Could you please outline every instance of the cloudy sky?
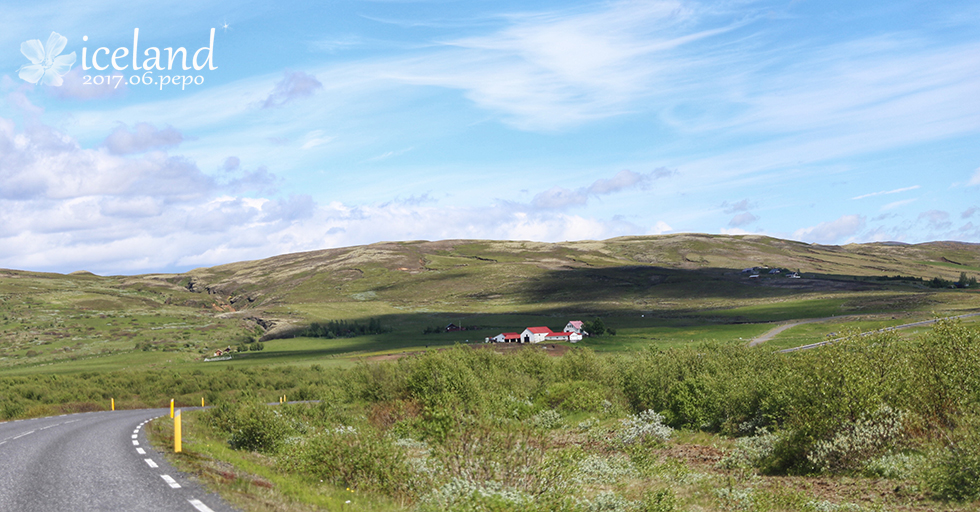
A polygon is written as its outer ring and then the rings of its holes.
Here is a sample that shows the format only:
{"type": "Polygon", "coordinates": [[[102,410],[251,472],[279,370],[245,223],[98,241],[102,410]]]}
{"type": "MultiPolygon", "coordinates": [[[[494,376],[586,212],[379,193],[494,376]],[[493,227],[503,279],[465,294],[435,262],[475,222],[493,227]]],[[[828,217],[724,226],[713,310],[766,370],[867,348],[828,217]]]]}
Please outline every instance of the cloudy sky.
{"type": "Polygon", "coordinates": [[[756,233],[816,243],[953,240],[980,242],[980,5],[975,1],[607,1],[196,1],[42,1],[0,3],[0,267],[65,272],[83,269],[105,274],[175,271],[291,252],[395,240],[474,238],[558,241],[683,232],[756,233]],[[43,61],[34,68],[62,78],[33,84],[24,79],[30,49],[45,46],[53,31],[67,39],[64,48],[44,48],[48,59],[75,54],[71,70],[63,76],[43,61]]]}

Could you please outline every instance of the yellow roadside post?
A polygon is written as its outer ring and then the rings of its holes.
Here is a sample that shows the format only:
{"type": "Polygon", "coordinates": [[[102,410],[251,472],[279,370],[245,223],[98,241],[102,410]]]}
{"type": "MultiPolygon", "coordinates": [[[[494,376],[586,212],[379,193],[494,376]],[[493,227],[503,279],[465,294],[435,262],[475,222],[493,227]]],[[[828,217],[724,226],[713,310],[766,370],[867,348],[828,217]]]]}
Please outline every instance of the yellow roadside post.
{"type": "Polygon", "coordinates": [[[205,407],[205,400],[203,396],[201,399],[201,406],[202,408],[205,407]]]}
{"type": "Polygon", "coordinates": [[[171,399],[170,404],[170,416],[173,420],[174,416],[174,399],[171,399]]]}
{"type": "Polygon", "coordinates": [[[181,413],[178,409],[174,418],[174,449],[175,453],[180,453],[182,450],[181,425],[181,413]]]}
{"type": "Polygon", "coordinates": [[[114,398],[111,398],[111,411],[114,411],[114,398]]]}

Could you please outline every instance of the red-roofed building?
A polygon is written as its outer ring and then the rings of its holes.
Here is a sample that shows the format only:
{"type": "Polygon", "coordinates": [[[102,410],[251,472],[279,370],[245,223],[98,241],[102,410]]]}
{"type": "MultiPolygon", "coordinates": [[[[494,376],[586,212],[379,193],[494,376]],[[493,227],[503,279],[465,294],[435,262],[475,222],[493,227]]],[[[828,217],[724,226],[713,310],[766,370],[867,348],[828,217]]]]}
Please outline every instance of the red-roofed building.
{"type": "Polygon", "coordinates": [[[583,333],[583,321],[569,321],[563,330],[565,332],[573,332],[581,334],[583,333]]]}
{"type": "Polygon", "coordinates": [[[552,332],[550,328],[546,327],[527,327],[521,334],[521,341],[525,343],[536,343],[544,341],[545,337],[552,332]]]}
{"type": "Polygon", "coordinates": [[[495,336],[490,340],[499,343],[519,343],[521,340],[521,334],[512,332],[510,333],[502,333],[495,336]]]}

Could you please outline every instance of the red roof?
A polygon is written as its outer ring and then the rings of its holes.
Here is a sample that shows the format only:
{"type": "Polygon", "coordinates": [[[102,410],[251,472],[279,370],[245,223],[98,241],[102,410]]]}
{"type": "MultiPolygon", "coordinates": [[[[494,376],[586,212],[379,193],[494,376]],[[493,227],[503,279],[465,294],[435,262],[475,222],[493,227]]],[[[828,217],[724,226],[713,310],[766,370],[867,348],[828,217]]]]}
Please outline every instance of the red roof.
{"type": "Polygon", "coordinates": [[[552,332],[550,328],[546,327],[529,327],[525,329],[529,331],[532,333],[538,334],[542,333],[547,334],[552,332]]]}
{"type": "Polygon", "coordinates": [[[512,333],[502,333],[502,336],[504,336],[504,338],[519,338],[520,336],[520,334],[511,332],[512,333]]]}
{"type": "Polygon", "coordinates": [[[548,334],[547,333],[546,337],[563,337],[567,338],[572,333],[568,332],[552,332],[548,334]]]}
{"type": "Polygon", "coordinates": [[[581,321],[569,321],[569,324],[576,328],[581,329],[583,325],[583,322],[581,321]]]}

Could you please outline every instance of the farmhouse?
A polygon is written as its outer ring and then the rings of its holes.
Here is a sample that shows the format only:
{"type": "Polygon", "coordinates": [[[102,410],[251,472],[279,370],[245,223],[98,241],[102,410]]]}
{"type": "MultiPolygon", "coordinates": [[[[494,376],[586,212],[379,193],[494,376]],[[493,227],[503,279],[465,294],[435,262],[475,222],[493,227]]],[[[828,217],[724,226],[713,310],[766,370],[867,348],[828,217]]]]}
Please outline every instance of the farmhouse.
{"type": "Polygon", "coordinates": [[[566,341],[574,343],[580,341],[589,334],[582,329],[583,325],[583,321],[569,321],[562,332],[554,332],[550,328],[545,326],[529,327],[520,333],[511,332],[507,333],[502,333],[495,336],[486,338],[486,342],[505,343],[539,343],[545,341],[566,341]]]}

